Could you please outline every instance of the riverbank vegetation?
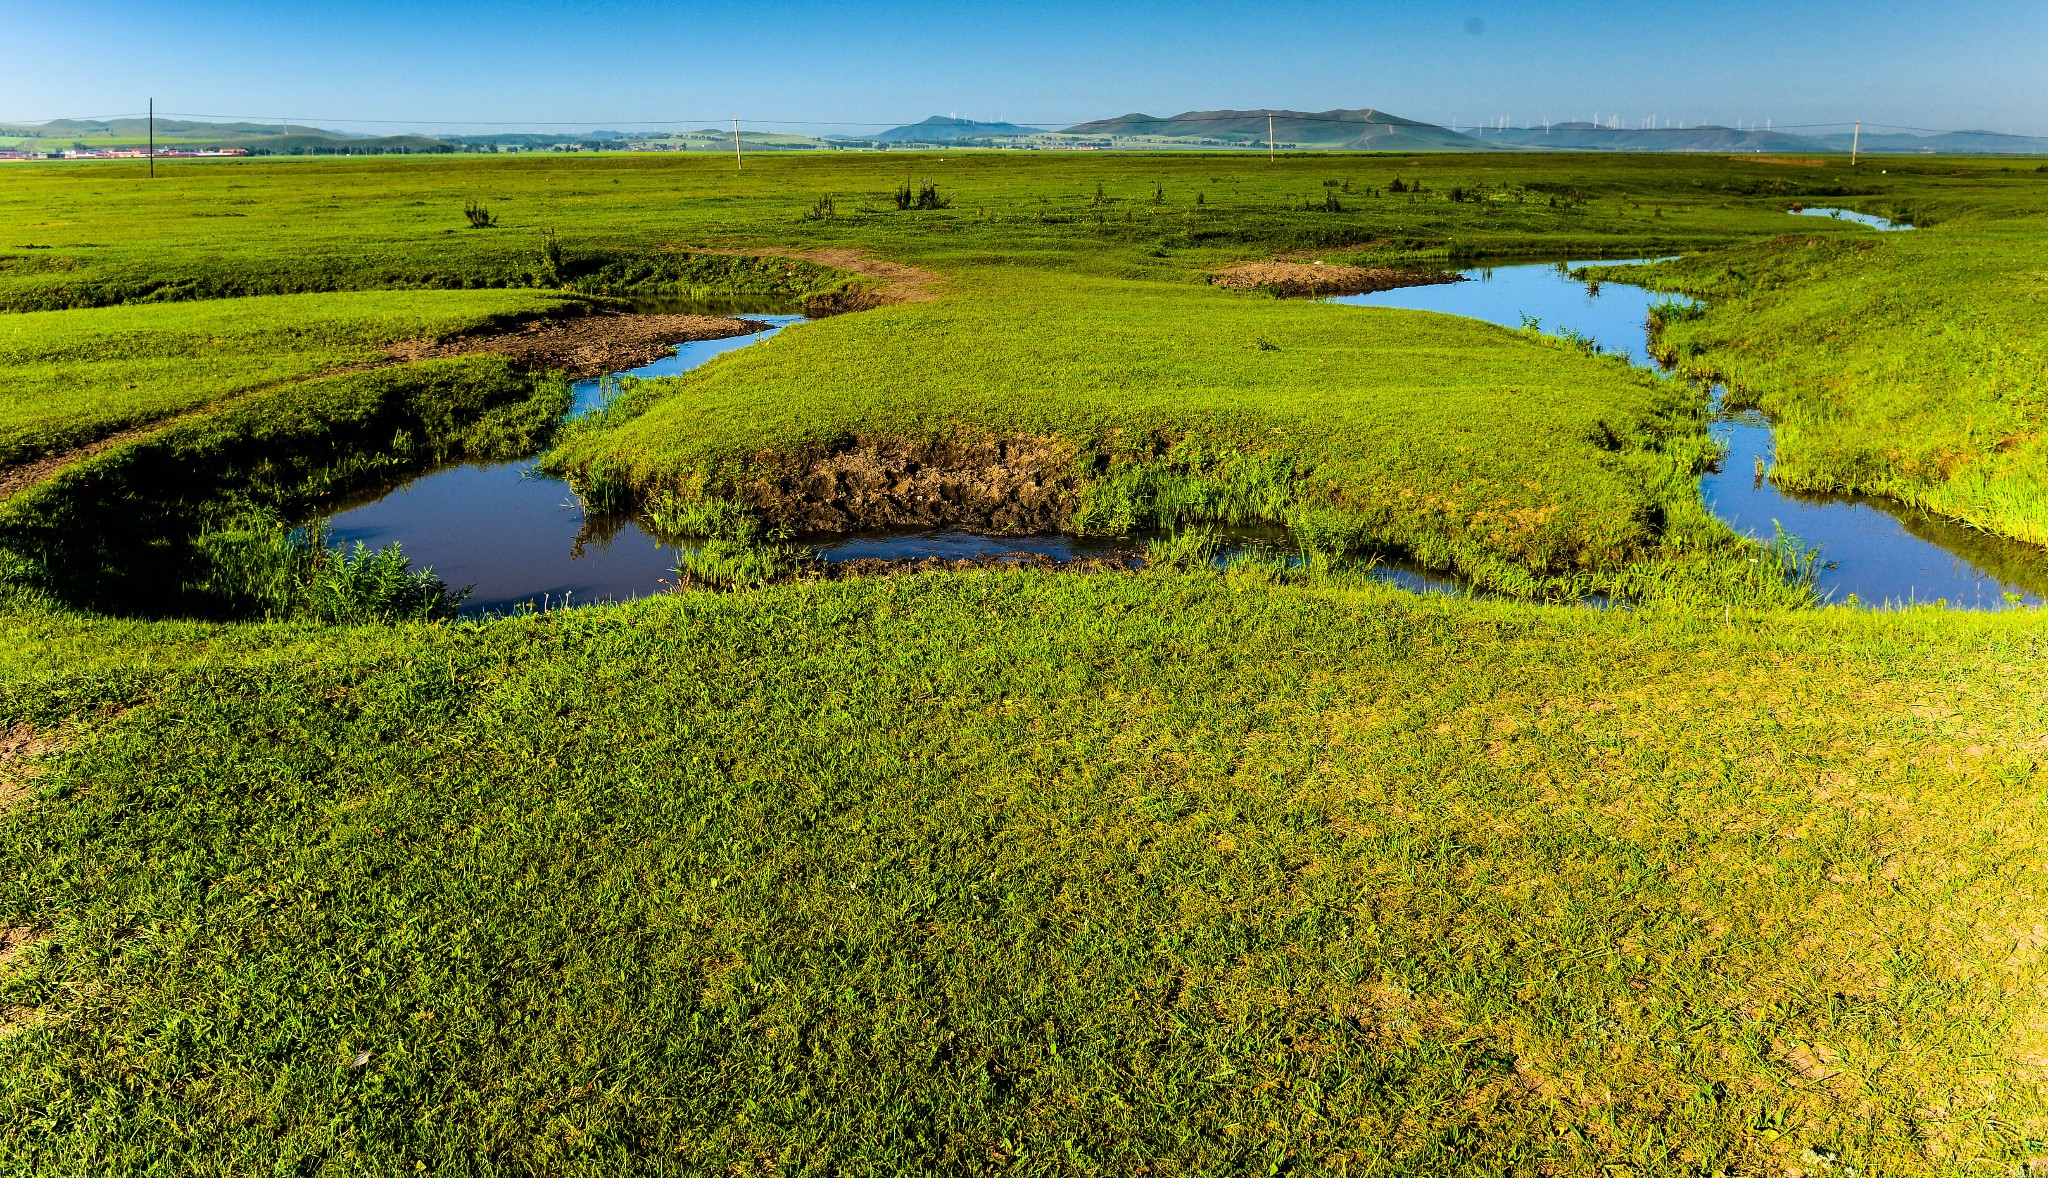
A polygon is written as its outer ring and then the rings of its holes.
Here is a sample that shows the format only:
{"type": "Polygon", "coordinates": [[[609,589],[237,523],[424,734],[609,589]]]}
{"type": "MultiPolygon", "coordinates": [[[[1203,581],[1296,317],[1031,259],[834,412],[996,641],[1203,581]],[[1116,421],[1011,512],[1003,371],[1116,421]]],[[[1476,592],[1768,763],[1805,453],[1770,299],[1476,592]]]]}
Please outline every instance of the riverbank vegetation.
{"type": "Polygon", "coordinates": [[[1785,418],[1784,476],[1827,478],[1830,436],[1991,454],[1896,482],[1927,497],[1973,470],[2031,488],[2038,296],[2022,274],[2048,180],[1979,160],[1808,167],[1754,160],[1537,156],[1053,157],[956,153],[787,159],[633,157],[272,162],[16,169],[0,199],[0,324],[6,470],[52,461],[0,498],[0,1168],[39,1173],[1336,1172],[2010,1174],[2048,1152],[2042,879],[2048,632],[2037,615],[1817,607],[1798,576],[1800,550],[1741,541],[1700,507],[1705,392],[1522,330],[1210,287],[1213,271],[1246,260],[1435,269],[1479,258],[1697,256],[1650,275],[1709,302],[1663,325],[1662,344],[1785,418]],[[295,526],[344,495],[441,461],[534,453],[599,503],[648,512],[715,541],[697,583],[753,583],[778,526],[886,518],[915,484],[934,523],[1171,530],[1145,572],[982,571],[686,591],[628,605],[449,622],[450,587],[394,552],[319,553],[295,526]],[[670,380],[639,382],[586,422],[558,432],[567,384],[498,354],[366,365],[392,343],[618,300],[759,299],[839,311],[670,380]],[[1212,520],[1282,524],[1307,560],[1207,564],[1212,520]],[[1423,597],[1370,583],[1360,566],[1381,555],[1457,570],[1500,598],[1423,597]],[[1915,216],[1911,235],[1785,214],[1822,201],[1915,216]],[[1629,609],[1543,605],[1597,591],[1629,609]]]}

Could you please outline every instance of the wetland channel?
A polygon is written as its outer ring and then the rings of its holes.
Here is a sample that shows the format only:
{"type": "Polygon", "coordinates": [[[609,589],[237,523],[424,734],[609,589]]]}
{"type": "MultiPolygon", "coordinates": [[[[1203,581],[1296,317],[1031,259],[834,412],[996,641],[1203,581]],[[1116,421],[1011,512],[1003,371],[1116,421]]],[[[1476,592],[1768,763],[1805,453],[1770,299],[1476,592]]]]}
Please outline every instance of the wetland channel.
{"type": "MultiPolygon", "coordinates": [[[[471,588],[462,612],[471,616],[633,598],[662,591],[672,580],[683,551],[627,515],[588,516],[566,483],[540,474],[531,460],[451,466],[357,498],[326,518],[330,541],[376,547],[398,542],[417,567],[430,567],[451,586],[471,588]]],[[[1943,601],[1954,607],[1988,609],[2041,604],[2044,588],[2036,553],[1892,504],[1852,497],[1796,495],[1780,490],[1763,475],[1772,457],[1772,428],[1761,414],[1716,414],[1713,431],[1728,453],[1701,481],[1701,493],[1714,513],[1741,533],[1769,541],[1778,527],[1820,550],[1819,588],[1827,600],[1870,605],[1943,601]]],[[[1651,367],[1646,324],[1650,306],[1668,297],[1618,282],[1591,283],[1573,278],[1569,262],[1498,266],[1464,271],[1462,282],[1332,297],[1334,303],[1423,310],[1576,335],[1639,366],[1651,367]]],[[[826,561],[1065,561],[1095,559],[1135,565],[1144,537],[988,536],[958,530],[801,534],[792,538],[826,561]]],[[[622,379],[679,376],[720,355],[762,341],[803,316],[759,315],[737,305],[729,310],[768,325],[752,335],[679,343],[671,356],[602,379],[577,382],[572,416],[597,408],[622,379]]],[[[1463,593],[1465,587],[1439,573],[1384,563],[1373,575],[1418,592],[1463,593]]],[[[1288,546],[1277,528],[1226,533],[1225,554],[1288,546]]]]}
{"type": "MultiPolygon", "coordinates": [[[[326,517],[327,539],[344,547],[398,544],[418,568],[430,568],[452,587],[470,589],[460,611],[465,617],[631,599],[663,591],[674,579],[684,548],[651,532],[631,514],[588,515],[567,483],[538,472],[534,459],[452,465],[352,497],[326,517]]],[[[993,563],[1094,560],[1135,565],[1145,537],[1081,537],[1068,535],[992,536],[957,530],[799,533],[791,538],[830,565],[853,562],[968,561],[993,563]]],[[[714,310],[768,325],[753,334],[678,343],[670,356],[598,379],[575,382],[571,417],[599,408],[624,378],[678,377],[724,353],[759,343],[804,316],[759,313],[737,302],[714,310]]],[[[1463,593],[1465,586],[1442,575],[1398,563],[1375,566],[1373,576],[1416,592],[1463,593]]],[[[1247,528],[1228,532],[1225,554],[1287,547],[1284,529],[1247,528]]],[[[642,310],[706,313],[706,307],[694,301],[672,308],[649,305],[642,310]]]]}
{"type": "MultiPolygon", "coordinates": [[[[1956,608],[1992,609],[2041,604],[2048,585],[2039,554],[2027,546],[1993,537],[1896,504],[1862,497],[1796,494],[1780,489],[1765,476],[1773,458],[1772,426],[1760,412],[1716,413],[1711,431],[1727,452],[1718,467],[1701,476],[1701,494],[1711,510],[1737,532],[1768,542],[1779,527],[1821,553],[1816,586],[1828,601],[1877,605],[1945,602],[1956,608]]],[[[1666,300],[1686,300],[1613,281],[1589,282],[1572,278],[1573,262],[1497,266],[1463,271],[1464,282],[1335,297],[1327,301],[1354,305],[1404,308],[1467,316],[1513,328],[1533,320],[1540,331],[1574,334],[1641,367],[1653,367],[1646,324],[1651,306],[1666,300]]],[[[1712,390],[1717,411],[1722,390],[1712,390]]],[[[1825,216],[1838,210],[1809,209],[1825,216]]]]}

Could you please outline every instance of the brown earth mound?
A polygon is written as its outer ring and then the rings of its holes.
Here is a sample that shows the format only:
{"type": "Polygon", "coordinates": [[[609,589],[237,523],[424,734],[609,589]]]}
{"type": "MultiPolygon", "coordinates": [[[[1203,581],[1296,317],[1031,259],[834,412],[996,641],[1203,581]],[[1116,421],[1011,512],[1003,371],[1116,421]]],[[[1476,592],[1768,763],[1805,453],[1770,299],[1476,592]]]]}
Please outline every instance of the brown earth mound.
{"type": "Polygon", "coordinates": [[[1331,264],[1273,261],[1233,265],[1211,276],[1212,285],[1239,290],[1268,290],[1291,296],[1311,296],[1368,293],[1406,287],[1441,284],[1462,281],[1461,276],[1453,273],[1412,271],[1331,264]]]}
{"type": "Polygon", "coordinates": [[[881,440],[806,459],[768,459],[755,479],[735,489],[735,495],[766,518],[799,531],[840,532],[892,527],[964,527],[993,535],[1053,532],[1071,512],[1080,480],[1073,467],[1074,448],[1054,441],[1027,438],[1004,440],[939,439],[926,441],[881,440]]]}
{"type": "Polygon", "coordinates": [[[826,579],[839,579],[934,572],[1021,569],[1025,568],[1047,571],[1082,572],[1127,571],[1135,566],[1142,554],[1134,550],[1092,555],[1063,560],[1044,553],[1018,552],[968,558],[863,558],[822,564],[814,571],[826,579]]]}
{"type": "Polygon", "coordinates": [[[393,345],[386,350],[394,359],[407,362],[451,356],[485,353],[507,356],[523,367],[539,371],[558,371],[578,380],[641,366],[669,355],[675,343],[746,335],[766,328],[766,323],[735,318],[679,314],[639,314],[600,312],[571,318],[536,320],[507,331],[476,334],[442,341],[420,340],[393,345]]]}

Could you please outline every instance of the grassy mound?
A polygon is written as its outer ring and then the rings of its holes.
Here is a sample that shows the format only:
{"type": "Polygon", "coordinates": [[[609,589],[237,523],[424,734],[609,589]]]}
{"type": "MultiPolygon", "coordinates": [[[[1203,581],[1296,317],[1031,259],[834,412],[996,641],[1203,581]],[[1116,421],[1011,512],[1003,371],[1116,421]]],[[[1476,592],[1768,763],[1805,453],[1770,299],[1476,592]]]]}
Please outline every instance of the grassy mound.
{"type": "Polygon", "coordinates": [[[0,315],[0,467],[85,444],[121,429],[150,422],[266,387],[381,359],[380,345],[424,337],[446,337],[562,310],[574,300],[538,291],[439,292],[384,292],[260,297],[222,301],[0,315]]]}

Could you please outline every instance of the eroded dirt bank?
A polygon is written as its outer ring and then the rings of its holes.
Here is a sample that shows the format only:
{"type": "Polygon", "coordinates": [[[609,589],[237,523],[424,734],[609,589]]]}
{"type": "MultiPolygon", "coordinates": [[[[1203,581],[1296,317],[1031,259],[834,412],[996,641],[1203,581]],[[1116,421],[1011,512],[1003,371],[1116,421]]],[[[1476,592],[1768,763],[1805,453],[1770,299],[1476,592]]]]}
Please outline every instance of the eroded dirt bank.
{"type": "Polygon", "coordinates": [[[827,455],[795,459],[763,457],[753,477],[733,488],[733,493],[767,519],[798,531],[841,532],[880,528],[959,527],[996,535],[1055,532],[1071,513],[1082,479],[1072,465],[1077,449],[1071,444],[1040,439],[903,441],[865,440],[827,455]]]}
{"type": "Polygon", "coordinates": [[[668,355],[677,343],[746,335],[767,328],[767,323],[739,318],[682,314],[643,314],[603,311],[574,317],[535,320],[505,331],[480,333],[443,340],[406,341],[386,348],[393,361],[404,362],[473,354],[501,354],[529,371],[558,371],[577,379],[596,377],[649,364],[668,355]]]}
{"type": "Polygon", "coordinates": [[[1369,293],[1407,287],[1453,283],[1464,280],[1455,273],[1415,271],[1308,262],[1271,261],[1235,264],[1211,275],[1210,284],[1236,290],[1270,290],[1291,296],[1319,296],[1369,293]]]}
{"type": "Polygon", "coordinates": [[[878,576],[985,570],[1033,569],[1043,571],[1078,572],[1105,572],[1128,571],[1137,566],[1143,555],[1136,548],[1064,559],[1037,552],[1013,552],[961,558],[930,557],[916,558],[864,558],[818,563],[809,570],[814,575],[833,580],[878,576]]]}

